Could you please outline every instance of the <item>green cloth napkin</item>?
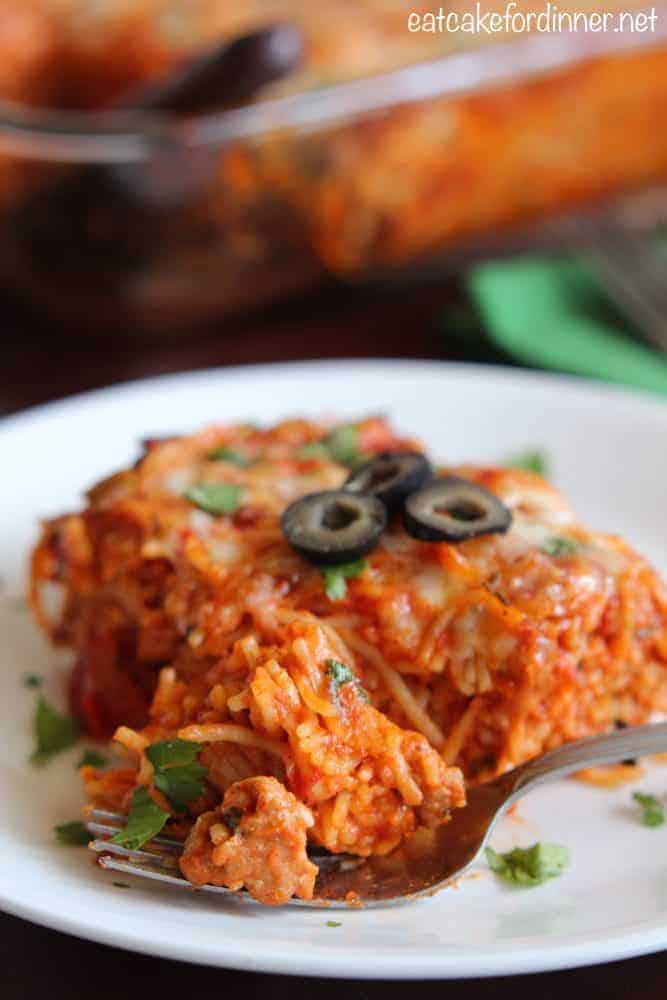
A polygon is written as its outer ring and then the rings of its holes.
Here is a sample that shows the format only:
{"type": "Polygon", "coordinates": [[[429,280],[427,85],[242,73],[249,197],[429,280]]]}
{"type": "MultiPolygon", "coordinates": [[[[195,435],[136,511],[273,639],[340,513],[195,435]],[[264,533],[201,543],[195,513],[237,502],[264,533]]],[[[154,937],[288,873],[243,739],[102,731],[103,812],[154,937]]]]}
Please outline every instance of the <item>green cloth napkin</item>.
{"type": "Polygon", "coordinates": [[[494,344],[516,360],[527,365],[594,377],[667,394],[667,357],[632,338],[583,263],[579,260],[530,257],[482,264],[472,269],[466,279],[469,293],[484,324],[485,332],[494,344]]]}

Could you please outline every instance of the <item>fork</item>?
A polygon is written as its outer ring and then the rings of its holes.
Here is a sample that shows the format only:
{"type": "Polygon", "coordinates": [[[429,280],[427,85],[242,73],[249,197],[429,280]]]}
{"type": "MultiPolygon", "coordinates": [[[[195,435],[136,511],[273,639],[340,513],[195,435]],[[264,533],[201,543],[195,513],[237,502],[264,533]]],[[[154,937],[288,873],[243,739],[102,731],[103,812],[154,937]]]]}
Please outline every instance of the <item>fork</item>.
{"type": "MultiPolygon", "coordinates": [[[[291,900],[289,905],[339,907],[354,905],[377,906],[409,901],[433,894],[463,876],[477,860],[499,818],[516,800],[544,783],[588,767],[612,763],[630,757],[667,752],[667,721],[614,732],[570,743],[527,762],[487,783],[469,789],[467,806],[454,811],[451,821],[434,829],[420,829],[389,855],[362,858],[313,850],[308,855],[320,867],[313,901],[291,900]]],[[[140,850],[133,851],[107,840],[125,826],[125,816],[93,808],[89,813],[88,829],[97,837],[90,845],[103,868],[154,880],[176,887],[194,889],[180,873],[178,863],[183,843],[168,836],[158,836],[140,850]]],[[[235,895],[223,887],[203,885],[201,891],[235,895]]]]}
{"type": "Polygon", "coordinates": [[[593,271],[617,307],[649,344],[667,354],[667,257],[659,255],[650,233],[638,232],[622,220],[612,215],[576,216],[572,215],[551,224],[551,230],[560,238],[582,248],[593,271]]]}

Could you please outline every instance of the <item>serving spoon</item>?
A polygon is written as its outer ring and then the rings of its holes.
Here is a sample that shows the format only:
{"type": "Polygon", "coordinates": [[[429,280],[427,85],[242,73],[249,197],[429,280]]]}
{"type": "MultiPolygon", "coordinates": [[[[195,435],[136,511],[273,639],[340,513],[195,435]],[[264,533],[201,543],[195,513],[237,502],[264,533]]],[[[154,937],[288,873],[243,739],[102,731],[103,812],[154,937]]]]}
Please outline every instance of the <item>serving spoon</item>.
{"type": "MultiPolygon", "coordinates": [[[[527,762],[489,782],[469,789],[467,806],[454,811],[451,821],[434,829],[420,829],[397,850],[387,855],[362,858],[309,851],[309,856],[319,867],[314,897],[310,902],[292,899],[288,905],[339,907],[350,906],[372,907],[405,902],[433,894],[463,876],[477,860],[498,820],[515,801],[540,785],[582,769],[611,763],[631,757],[667,752],[667,722],[622,730],[570,743],[527,762]]],[[[183,848],[182,843],[168,837],[158,837],[138,851],[131,851],[105,839],[123,828],[126,817],[100,810],[90,810],[88,828],[97,838],[90,845],[102,867],[194,890],[178,870],[178,858],[183,848]]],[[[233,895],[223,887],[204,885],[200,890],[233,895]]]]}
{"type": "Polygon", "coordinates": [[[151,155],[137,163],[90,164],[74,169],[30,197],[16,212],[11,223],[21,249],[21,262],[37,274],[65,275],[105,270],[108,275],[133,271],[142,257],[161,243],[156,227],[178,209],[189,209],[214,175],[219,158],[219,149],[193,146],[172,138],[168,129],[160,131],[172,116],[187,117],[212,110],[221,111],[255,98],[261,90],[295,71],[303,55],[303,37],[296,24],[278,22],[207,48],[156,80],[124,92],[105,114],[122,115],[126,127],[141,127],[147,114],[155,116],[151,155]]]}

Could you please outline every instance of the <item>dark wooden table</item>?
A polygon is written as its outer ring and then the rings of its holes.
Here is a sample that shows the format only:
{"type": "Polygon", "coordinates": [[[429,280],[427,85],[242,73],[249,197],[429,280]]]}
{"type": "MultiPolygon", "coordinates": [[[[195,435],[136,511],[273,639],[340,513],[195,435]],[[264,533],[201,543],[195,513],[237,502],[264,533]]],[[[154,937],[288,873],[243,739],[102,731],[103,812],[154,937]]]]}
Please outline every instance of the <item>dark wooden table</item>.
{"type": "MultiPolygon", "coordinates": [[[[468,329],[463,337],[458,321],[446,332],[442,317],[457,297],[453,289],[434,285],[387,292],[333,289],[225,323],[219,327],[165,340],[136,338],[120,331],[112,340],[97,337],[92,318],[90,337],[72,336],[56,330],[10,301],[0,302],[2,319],[0,413],[10,412],[71,393],[141,376],[228,364],[310,358],[378,356],[501,360],[468,329]]],[[[371,1000],[400,995],[407,988],[428,1000],[442,997],[487,1000],[559,1000],[568,995],[641,1000],[663,1000],[667,990],[667,957],[663,954],[593,968],[522,977],[442,983],[427,982],[409,986],[400,983],[318,980],[248,974],[192,966],[135,955],[69,937],[0,913],[0,999],[9,1000],[69,1000],[73,998],[146,1000],[209,996],[310,998],[315,992],[323,1000],[343,994],[352,1000],[371,1000]]]]}

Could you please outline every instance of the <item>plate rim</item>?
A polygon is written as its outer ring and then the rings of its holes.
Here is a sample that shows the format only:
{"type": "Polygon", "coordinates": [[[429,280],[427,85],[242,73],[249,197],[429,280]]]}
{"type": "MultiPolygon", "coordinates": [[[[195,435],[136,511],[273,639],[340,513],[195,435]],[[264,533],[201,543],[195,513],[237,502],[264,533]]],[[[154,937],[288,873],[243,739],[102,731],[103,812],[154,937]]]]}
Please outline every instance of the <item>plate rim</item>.
{"type": "MultiPolygon", "coordinates": [[[[253,950],[254,942],[237,943],[227,951],[198,944],[192,939],[184,939],[181,945],[176,947],[145,931],[142,939],[137,940],[128,933],[103,927],[82,926],[82,921],[63,915],[57,916],[44,907],[7,902],[0,889],[0,903],[4,912],[74,937],[146,955],[238,971],[323,978],[376,980],[470,979],[549,972],[594,965],[653,954],[667,949],[667,924],[658,928],[652,920],[637,924],[629,931],[617,931],[610,934],[595,932],[575,940],[532,946],[515,953],[506,946],[484,947],[485,959],[481,965],[474,952],[464,955],[443,953],[434,948],[415,951],[408,955],[382,953],[382,969],[377,969],[377,959],[368,959],[368,949],[347,947],[344,960],[338,952],[329,954],[323,947],[313,954],[286,952],[261,953],[253,950]]],[[[423,906],[428,902],[417,901],[404,905],[423,906]]]]}
{"type": "Polygon", "coordinates": [[[509,384],[527,381],[536,386],[565,389],[586,395],[591,394],[603,399],[614,399],[650,411],[667,408],[667,398],[651,390],[609,381],[599,381],[583,375],[539,370],[510,365],[500,365],[433,359],[379,357],[303,360],[249,364],[220,365],[210,368],[197,368],[145,377],[124,379],[107,385],[85,390],[19,409],[0,418],[0,433],[11,430],[42,416],[66,412],[83,404],[92,404],[109,395],[131,395],[140,390],[173,386],[192,381],[204,381],[226,377],[273,376],[295,372],[306,374],[328,369],[352,372],[377,368],[408,369],[415,373],[426,373],[434,368],[444,374],[455,373],[482,380],[492,378],[509,384]]]}
{"type": "MultiPolygon", "coordinates": [[[[483,955],[441,952],[438,948],[416,949],[406,954],[385,952],[379,960],[367,947],[347,948],[344,956],[321,945],[295,953],[276,950],[252,951],[253,943],[236,939],[229,945],[222,939],[215,947],[186,937],[176,946],[147,927],[141,940],[118,928],[87,925],[81,917],[54,912],[53,906],[41,901],[24,902],[9,895],[0,887],[0,909],[10,914],[74,936],[134,952],[200,964],[247,971],[349,979],[418,979],[473,978],[552,971],[650,954],[667,948],[667,925],[649,919],[607,934],[593,931],[575,939],[562,938],[512,951],[505,945],[483,947],[483,955]]],[[[650,417],[667,418],[667,401],[659,394],[611,383],[600,383],[582,376],[558,374],[519,368],[448,361],[371,357],[360,359],[328,359],[221,366],[126,380],[38,404],[1,417],[0,439],[48,417],[69,414],[112,397],[123,397],[195,383],[209,383],[232,378],[257,380],[295,374],[316,377],[326,372],[359,375],[390,370],[394,373],[460,375],[482,382],[501,382],[519,389],[525,384],[550,389],[566,389],[590,400],[623,402],[636,413],[638,409],[650,417]]]]}

